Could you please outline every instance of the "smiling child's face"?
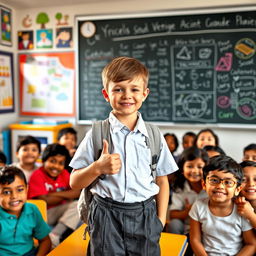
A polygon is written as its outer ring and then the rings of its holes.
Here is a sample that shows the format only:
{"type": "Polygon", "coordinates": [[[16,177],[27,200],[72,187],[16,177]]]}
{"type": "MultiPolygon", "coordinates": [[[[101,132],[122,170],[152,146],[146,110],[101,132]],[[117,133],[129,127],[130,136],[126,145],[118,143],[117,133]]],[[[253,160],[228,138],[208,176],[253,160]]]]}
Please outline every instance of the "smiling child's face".
{"type": "Polygon", "coordinates": [[[252,201],[256,200],[256,167],[250,166],[248,166],[243,168],[244,178],[243,180],[241,193],[247,200],[252,201]]]}
{"type": "Polygon", "coordinates": [[[24,181],[24,180],[17,176],[16,175],[14,181],[10,184],[0,184],[0,205],[4,210],[10,214],[16,215],[18,218],[20,214],[25,203],[27,199],[27,187],[24,181]]]}
{"type": "Polygon", "coordinates": [[[60,173],[64,170],[65,166],[66,157],[63,155],[58,154],[58,155],[48,157],[48,158],[44,163],[44,169],[48,176],[49,176],[54,179],[56,179],[60,173]]]}

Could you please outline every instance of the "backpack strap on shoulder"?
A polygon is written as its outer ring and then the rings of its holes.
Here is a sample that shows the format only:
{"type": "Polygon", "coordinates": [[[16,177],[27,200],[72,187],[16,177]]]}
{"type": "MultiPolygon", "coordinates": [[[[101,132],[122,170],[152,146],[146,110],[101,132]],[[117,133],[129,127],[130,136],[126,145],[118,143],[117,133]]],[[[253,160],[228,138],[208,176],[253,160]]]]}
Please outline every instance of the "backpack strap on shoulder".
{"type": "Polygon", "coordinates": [[[158,160],[160,155],[161,147],[161,133],[158,127],[149,123],[145,122],[145,125],[148,133],[149,139],[149,145],[151,152],[151,164],[150,166],[152,171],[152,175],[154,178],[155,180],[156,174],[156,169],[158,160]]]}

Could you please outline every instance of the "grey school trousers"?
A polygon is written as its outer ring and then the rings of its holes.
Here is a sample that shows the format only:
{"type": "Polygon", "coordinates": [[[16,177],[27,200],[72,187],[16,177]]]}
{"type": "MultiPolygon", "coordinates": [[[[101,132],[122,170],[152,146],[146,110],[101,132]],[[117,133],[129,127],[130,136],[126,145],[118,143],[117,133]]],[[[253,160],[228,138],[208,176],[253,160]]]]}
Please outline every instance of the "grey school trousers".
{"type": "Polygon", "coordinates": [[[160,256],[160,248],[159,243],[160,235],[163,229],[163,226],[156,213],[156,204],[154,199],[152,198],[140,203],[120,203],[108,198],[102,198],[96,195],[95,195],[91,204],[88,222],[90,238],[90,243],[87,252],[88,256],[160,256]]]}

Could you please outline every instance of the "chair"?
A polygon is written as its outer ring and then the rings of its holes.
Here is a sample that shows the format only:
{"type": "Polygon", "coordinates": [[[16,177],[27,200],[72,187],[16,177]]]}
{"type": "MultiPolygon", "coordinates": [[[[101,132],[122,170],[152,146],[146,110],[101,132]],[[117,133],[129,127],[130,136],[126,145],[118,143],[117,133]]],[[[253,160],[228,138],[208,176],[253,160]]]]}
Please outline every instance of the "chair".
{"type": "Polygon", "coordinates": [[[46,223],[47,221],[47,205],[45,201],[44,200],[36,199],[29,199],[31,200],[27,200],[27,202],[35,204],[38,208],[41,213],[43,218],[46,223]]]}
{"type": "MultiPolygon", "coordinates": [[[[45,201],[44,200],[36,199],[31,199],[27,200],[28,203],[32,203],[32,204],[36,205],[40,212],[45,222],[47,223],[47,205],[45,201]]],[[[38,244],[38,240],[34,238],[34,244],[37,248],[38,244]]]]}

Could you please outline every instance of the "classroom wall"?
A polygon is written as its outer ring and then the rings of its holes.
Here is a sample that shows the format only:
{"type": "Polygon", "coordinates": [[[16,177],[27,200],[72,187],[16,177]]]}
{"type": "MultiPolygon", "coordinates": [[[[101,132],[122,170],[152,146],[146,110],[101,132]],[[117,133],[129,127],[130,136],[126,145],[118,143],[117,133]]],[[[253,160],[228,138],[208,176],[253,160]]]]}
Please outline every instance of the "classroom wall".
{"type": "MultiPolygon", "coordinates": [[[[51,7],[47,8],[17,9],[7,5],[2,2],[5,6],[12,8],[13,12],[13,47],[4,47],[0,49],[14,52],[14,58],[16,64],[17,57],[17,30],[24,30],[21,24],[24,17],[29,14],[34,22],[38,12],[45,12],[50,16],[50,21],[47,25],[47,28],[54,28],[56,20],[54,18],[56,12],[61,12],[70,16],[69,21],[69,25],[74,26],[74,19],[76,15],[89,15],[123,13],[135,13],[161,11],[180,10],[185,9],[197,11],[202,8],[210,8],[223,7],[227,6],[226,2],[221,0],[211,1],[196,1],[160,0],[156,1],[152,0],[106,1],[100,0],[98,1],[88,1],[88,3],[80,5],[51,7]]],[[[242,157],[242,148],[252,142],[256,143],[255,128],[243,127],[236,126],[226,127],[215,125],[178,125],[160,126],[160,128],[163,133],[172,132],[176,134],[181,142],[182,135],[189,130],[197,133],[200,129],[208,127],[214,129],[220,139],[220,145],[226,153],[233,157],[238,161],[240,161],[242,157]]],[[[15,64],[15,113],[0,114],[1,121],[0,126],[0,131],[5,128],[11,123],[20,121],[21,120],[30,120],[34,117],[19,117],[18,108],[18,82],[17,75],[18,65],[15,64]]],[[[68,119],[73,123],[78,131],[79,142],[82,139],[85,133],[90,127],[76,124],[75,118],[68,119]]],[[[233,0],[228,2],[228,7],[235,6],[239,6],[242,1],[244,8],[247,5],[253,5],[255,1],[249,1],[233,0]]],[[[39,29],[39,25],[33,23],[32,29],[39,29]]],[[[182,149],[179,146],[179,153],[182,149]]],[[[57,51],[55,49],[49,51],[57,51]]]]}

